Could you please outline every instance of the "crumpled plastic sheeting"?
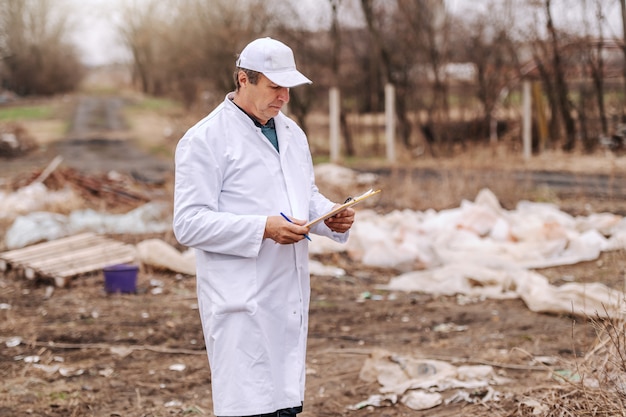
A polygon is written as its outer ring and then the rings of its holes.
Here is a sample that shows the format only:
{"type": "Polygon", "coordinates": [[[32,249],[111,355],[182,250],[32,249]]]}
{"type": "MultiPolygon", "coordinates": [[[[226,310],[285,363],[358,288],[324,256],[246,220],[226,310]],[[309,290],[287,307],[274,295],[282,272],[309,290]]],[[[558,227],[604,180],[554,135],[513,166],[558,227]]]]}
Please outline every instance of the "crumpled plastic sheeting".
{"type": "Polygon", "coordinates": [[[168,205],[161,203],[152,202],[139,207],[124,214],[116,214],[100,213],[90,209],[75,211],[68,216],[55,213],[43,212],[37,212],[17,217],[5,235],[5,243],[8,249],[15,249],[43,241],[56,239],[78,233],[90,231],[97,233],[125,233],[129,234],[138,233],[160,233],[171,230],[171,224],[168,205]]]}
{"type": "Polygon", "coordinates": [[[79,207],[80,201],[79,197],[70,188],[66,188],[56,191],[51,191],[43,184],[39,182],[34,182],[11,193],[0,191],[0,219],[7,220],[12,220],[21,215],[34,212],[40,212],[51,207],[72,207],[72,205],[79,207]]]}
{"type": "MultiPolygon", "coordinates": [[[[575,217],[561,211],[555,205],[521,201],[513,211],[504,210],[492,192],[484,188],[478,195],[475,202],[464,201],[458,208],[439,211],[429,210],[422,212],[408,210],[396,211],[380,216],[369,210],[359,211],[348,242],[345,248],[353,259],[369,266],[395,268],[406,273],[392,279],[383,289],[447,295],[461,294],[479,298],[522,298],[532,311],[606,317],[626,316],[624,292],[612,290],[600,283],[587,284],[571,283],[558,287],[551,286],[545,276],[529,270],[572,264],[597,259],[601,252],[626,248],[626,220],[619,215],[603,213],[575,217]]],[[[316,240],[311,245],[317,253],[338,248],[316,240]]]]}
{"type": "Polygon", "coordinates": [[[54,240],[71,235],[72,231],[67,222],[67,216],[61,214],[46,212],[34,212],[27,215],[17,217],[11,226],[7,231],[5,237],[5,243],[8,249],[15,249],[24,247],[28,245],[44,241],[54,240]]]}
{"type": "Polygon", "coordinates": [[[508,299],[520,297],[531,311],[545,313],[560,313],[571,314],[587,317],[625,317],[624,305],[625,295],[620,291],[614,290],[600,283],[568,283],[558,287],[552,286],[544,276],[539,273],[519,268],[507,269],[496,269],[476,264],[467,263],[463,264],[449,265],[429,270],[411,272],[392,278],[388,284],[378,288],[400,291],[413,291],[439,295],[449,295],[462,294],[477,298],[508,299]]]}
{"type": "MultiPolygon", "coordinates": [[[[463,201],[459,208],[438,211],[430,210],[425,211],[397,210],[381,216],[369,210],[359,210],[349,240],[343,250],[347,250],[352,258],[370,266],[395,268],[405,272],[426,268],[432,268],[459,262],[472,262],[494,267],[542,268],[570,264],[596,259],[601,252],[626,248],[626,221],[619,215],[604,213],[575,217],[561,211],[555,205],[521,201],[515,210],[509,211],[502,209],[491,191],[484,189],[478,195],[475,202],[463,201]]],[[[338,248],[315,240],[310,246],[317,253],[338,248]]]]}
{"type": "Polygon", "coordinates": [[[325,265],[318,261],[310,259],[309,264],[309,271],[311,275],[322,276],[326,276],[338,278],[344,277],[346,275],[346,271],[344,269],[329,265],[325,265]]]}
{"type": "Polygon", "coordinates": [[[401,402],[411,409],[422,410],[433,408],[443,402],[443,396],[438,393],[454,389],[460,389],[475,390],[481,388],[485,388],[510,382],[509,379],[498,376],[493,367],[486,365],[473,365],[456,366],[444,361],[425,359],[417,359],[396,354],[377,348],[364,363],[360,372],[360,378],[367,382],[378,382],[381,386],[380,391],[382,396],[372,396],[366,401],[347,407],[351,409],[359,409],[366,405],[381,406],[374,400],[382,400],[399,397],[401,402]]]}
{"type": "Polygon", "coordinates": [[[356,189],[360,188],[365,185],[370,186],[374,184],[378,178],[377,174],[369,173],[360,173],[349,168],[331,163],[325,163],[321,164],[316,164],[314,168],[316,180],[317,184],[325,184],[325,191],[330,191],[347,197],[350,193],[354,193],[356,189]]]}
{"type": "Polygon", "coordinates": [[[181,252],[161,239],[148,239],[140,242],[136,245],[138,257],[142,264],[151,266],[157,268],[166,269],[188,275],[196,275],[195,256],[195,250],[191,249],[181,252]]]}

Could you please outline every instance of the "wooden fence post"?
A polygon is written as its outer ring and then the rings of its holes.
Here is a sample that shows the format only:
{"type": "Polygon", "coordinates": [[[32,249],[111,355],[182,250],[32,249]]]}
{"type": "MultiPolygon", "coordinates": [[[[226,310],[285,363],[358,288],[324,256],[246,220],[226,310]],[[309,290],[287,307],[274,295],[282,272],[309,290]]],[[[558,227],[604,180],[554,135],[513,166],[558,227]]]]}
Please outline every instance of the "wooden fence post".
{"type": "Polygon", "coordinates": [[[522,133],[523,145],[523,155],[524,159],[530,159],[532,152],[532,107],[531,84],[530,80],[524,80],[523,85],[523,129],[522,133]]]}
{"type": "Polygon", "coordinates": [[[338,87],[332,87],[329,91],[329,106],[330,148],[330,160],[332,163],[336,163],[340,161],[340,106],[340,95],[338,87]]]}
{"type": "Polygon", "coordinates": [[[395,163],[396,160],[395,149],[395,90],[393,85],[389,83],[385,85],[385,104],[386,148],[386,152],[387,160],[391,163],[395,163]]]}

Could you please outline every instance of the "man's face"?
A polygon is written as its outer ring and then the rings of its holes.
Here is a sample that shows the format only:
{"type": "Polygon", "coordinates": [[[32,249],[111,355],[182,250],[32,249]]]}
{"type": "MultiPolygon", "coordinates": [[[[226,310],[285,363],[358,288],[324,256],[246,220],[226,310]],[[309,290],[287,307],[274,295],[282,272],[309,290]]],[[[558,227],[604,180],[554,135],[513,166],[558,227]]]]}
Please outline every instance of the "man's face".
{"type": "Polygon", "coordinates": [[[261,74],[256,85],[249,82],[246,77],[245,83],[242,84],[241,93],[245,110],[257,119],[261,124],[265,124],[271,118],[276,116],[279,112],[284,104],[289,103],[289,88],[279,86],[275,84],[262,74],[261,74]]]}

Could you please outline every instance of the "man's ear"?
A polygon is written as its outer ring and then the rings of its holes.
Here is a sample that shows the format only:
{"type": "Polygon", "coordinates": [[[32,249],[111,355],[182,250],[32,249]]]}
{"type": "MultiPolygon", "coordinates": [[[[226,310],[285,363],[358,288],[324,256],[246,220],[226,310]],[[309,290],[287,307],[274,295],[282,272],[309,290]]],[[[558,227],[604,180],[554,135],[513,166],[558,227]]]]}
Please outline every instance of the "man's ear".
{"type": "Polygon", "coordinates": [[[247,84],[249,80],[246,73],[244,71],[240,70],[239,70],[237,75],[239,82],[240,85],[243,86],[247,84]]]}

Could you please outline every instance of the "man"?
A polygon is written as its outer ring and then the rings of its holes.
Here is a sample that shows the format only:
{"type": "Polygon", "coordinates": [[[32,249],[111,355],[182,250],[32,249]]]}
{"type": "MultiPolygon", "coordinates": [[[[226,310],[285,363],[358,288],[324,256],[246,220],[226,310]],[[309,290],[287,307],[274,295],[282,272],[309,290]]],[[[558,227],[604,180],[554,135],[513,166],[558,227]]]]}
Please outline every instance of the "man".
{"type": "Polygon", "coordinates": [[[221,104],[186,133],[177,145],[175,161],[174,231],[179,243],[196,249],[197,286],[199,307],[211,372],[215,416],[269,416],[292,417],[301,411],[304,397],[305,359],[310,291],[308,259],[308,233],[314,233],[345,243],[356,213],[351,208],[309,228],[305,226],[307,220],[317,218],[337,205],[321,195],[314,181],[313,167],[306,134],[280,110],[289,100],[289,88],[312,82],[297,70],[292,51],[287,45],[270,38],[260,38],[247,45],[238,57],[235,74],[236,91],[228,94],[221,104]]]}

